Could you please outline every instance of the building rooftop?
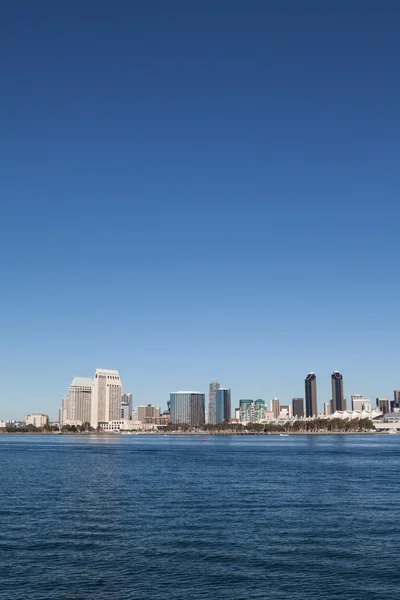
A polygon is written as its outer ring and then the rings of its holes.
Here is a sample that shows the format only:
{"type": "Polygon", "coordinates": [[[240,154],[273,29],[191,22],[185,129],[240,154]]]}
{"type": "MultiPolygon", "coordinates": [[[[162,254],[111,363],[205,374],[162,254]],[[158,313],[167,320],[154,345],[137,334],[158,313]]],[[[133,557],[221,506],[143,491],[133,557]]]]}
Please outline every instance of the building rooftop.
{"type": "Polygon", "coordinates": [[[74,377],[70,385],[70,387],[79,387],[77,386],[86,387],[91,387],[92,385],[92,379],[87,377],[74,377]]]}

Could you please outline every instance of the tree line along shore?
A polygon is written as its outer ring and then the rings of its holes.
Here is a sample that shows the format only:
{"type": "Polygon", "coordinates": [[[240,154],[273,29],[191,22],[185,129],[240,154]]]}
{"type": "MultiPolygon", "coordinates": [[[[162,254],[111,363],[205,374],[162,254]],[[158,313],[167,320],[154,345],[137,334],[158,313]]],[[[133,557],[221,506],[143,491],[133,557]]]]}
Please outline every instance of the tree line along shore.
{"type": "MultiPolygon", "coordinates": [[[[189,434],[218,435],[279,434],[283,433],[292,434],[317,433],[370,433],[376,431],[372,421],[368,419],[314,419],[312,420],[298,420],[293,422],[279,423],[249,423],[245,425],[226,422],[219,424],[207,424],[200,427],[193,427],[187,424],[170,424],[158,430],[130,430],[137,433],[150,434],[189,434]]],[[[40,428],[30,425],[19,427],[8,427],[0,429],[0,433],[31,433],[96,434],[110,434],[110,431],[102,431],[100,427],[96,428],[91,427],[89,422],[81,425],[66,425],[59,429],[58,425],[46,425],[40,428]]],[[[115,433],[122,433],[117,431],[115,433]]]]}

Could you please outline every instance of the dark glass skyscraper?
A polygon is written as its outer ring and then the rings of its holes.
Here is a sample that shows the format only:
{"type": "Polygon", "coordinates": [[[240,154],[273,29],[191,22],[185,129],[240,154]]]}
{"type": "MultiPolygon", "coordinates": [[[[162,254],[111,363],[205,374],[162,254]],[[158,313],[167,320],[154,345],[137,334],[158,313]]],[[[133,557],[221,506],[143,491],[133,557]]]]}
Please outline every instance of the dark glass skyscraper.
{"type": "Polygon", "coordinates": [[[336,411],[341,411],[345,410],[343,391],[343,377],[341,373],[337,371],[334,371],[331,376],[332,388],[332,414],[336,411]]]}
{"type": "Polygon", "coordinates": [[[305,379],[305,399],[306,417],[312,417],[317,415],[317,399],[316,380],[316,376],[314,372],[309,372],[305,379]]]}
{"type": "Polygon", "coordinates": [[[215,423],[219,424],[225,422],[231,422],[231,390],[224,388],[218,388],[215,393],[215,398],[216,418],[215,423]]]}
{"type": "Polygon", "coordinates": [[[292,411],[293,417],[304,417],[304,399],[302,398],[293,398],[292,401],[292,411]]]}

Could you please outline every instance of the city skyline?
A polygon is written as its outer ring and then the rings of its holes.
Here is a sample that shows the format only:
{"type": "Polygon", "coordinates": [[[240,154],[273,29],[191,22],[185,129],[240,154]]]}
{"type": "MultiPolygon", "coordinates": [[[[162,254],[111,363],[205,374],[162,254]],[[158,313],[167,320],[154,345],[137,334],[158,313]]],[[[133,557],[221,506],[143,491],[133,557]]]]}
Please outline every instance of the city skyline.
{"type": "MultiPolygon", "coordinates": [[[[258,394],[253,395],[253,400],[261,399],[265,402],[267,410],[273,410],[272,402],[275,398],[281,406],[293,406],[293,400],[302,400],[304,407],[304,416],[307,416],[307,381],[311,378],[316,385],[317,413],[325,413],[325,404],[332,403],[333,398],[319,398],[319,390],[322,378],[317,378],[315,372],[310,372],[303,381],[303,392],[305,380],[306,387],[304,397],[299,395],[289,398],[282,395],[269,396],[258,394]]],[[[69,413],[65,412],[64,418],[74,421],[74,416],[79,420],[78,415],[76,403],[82,397],[86,398],[86,404],[88,396],[81,396],[88,391],[89,383],[95,380],[97,372],[109,373],[119,378],[118,370],[97,369],[94,378],[75,376],[69,386],[68,394],[71,401],[65,404],[68,408],[69,413]]],[[[153,397],[146,401],[131,392],[122,391],[122,384],[120,378],[118,382],[118,390],[121,390],[121,409],[124,402],[129,402],[128,414],[132,414],[132,409],[140,405],[155,404],[165,411],[168,401],[171,396],[171,392],[166,393],[160,398],[153,397]]],[[[34,411],[39,411],[49,415],[51,420],[58,420],[59,410],[64,404],[68,396],[64,395],[57,399],[57,407],[52,404],[50,410],[45,410],[40,407],[30,405],[28,410],[24,413],[18,414],[12,409],[8,412],[0,413],[0,419],[23,419],[25,414],[34,411]]],[[[375,400],[368,400],[366,395],[358,393],[360,386],[357,387],[357,394],[351,393],[347,388],[347,376],[343,395],[348,411],[353,407],[353,399],[364,398],[371,406],[375,406],[375,400]]],[[[221,388],[228,391],[231,405],[231,414],[233,418],[235,409],[239,408],[239,403],[243,398],[252,396],[251,394],[240,394],[234,390],[232,395],[231,388],[221,388]]],[[[400,393],[396,385],[392,391],[387,394],[369,395],[370,399],[387,398],[389,403],[394,402],[395,398],[399,398],[400,393]]],[[[208,385],[209,394],[200,391],[206,387],[199,386],[199,393],[206,396],[205,410],[208,414],[211,387],[215,384],[215,390],[221,389],[218,380],[214,379],[208,385]]],[[[339,377],[343,388],[343,375],[337,371],[331,371],[330,378],[331,386],[336,373],[339,377]]],[[[115,404],[113,415],[121,417],[115,404]]]]}

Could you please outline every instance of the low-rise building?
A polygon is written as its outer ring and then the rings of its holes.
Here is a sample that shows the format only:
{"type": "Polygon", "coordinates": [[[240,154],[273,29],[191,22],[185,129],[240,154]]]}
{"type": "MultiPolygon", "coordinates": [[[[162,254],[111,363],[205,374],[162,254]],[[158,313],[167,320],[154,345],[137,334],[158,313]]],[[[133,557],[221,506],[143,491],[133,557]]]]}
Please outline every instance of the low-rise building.
{"type": "Polygon", "coordinates": [[[48,415],[40,413],[32,413],[27,415],[26,420],[26,425],[32,425],[36,427],[41,428],[48,424],[49,419],[48,415]]]}
{"type": "Polygon", "coordinates": [[[9,428],[16,428],[20,426],[20,424],[18,421],[14,420],[4,420],[0,419],[0,429],[9,428]]]}
{"type": "Polygon", "coordinates": [[[120,431],[155,431],[159,429],[160,425],[153,423],[143,423],[139,421],[136,421],[120,419],[121,420],[117,420],[106,422],[100,422],[99,425],[100,430],[106,432],[114,432],[116,433],[120,431]]]}
{"type": "Polygon", "coordinates": [[[400,432],[400,408],[396,407],[393,412],[387,413],[381,416],[373,421],[374,427],[379,431],[393,431],[400,432]]]}

